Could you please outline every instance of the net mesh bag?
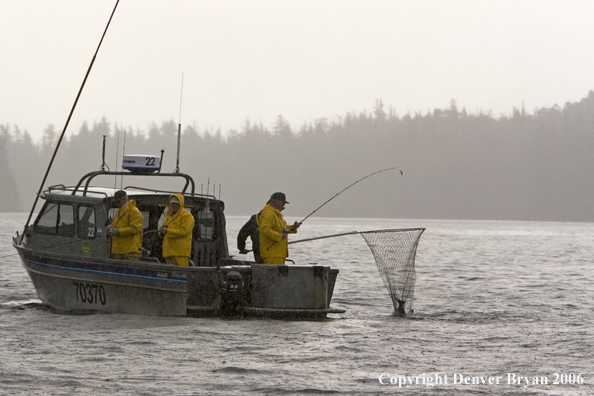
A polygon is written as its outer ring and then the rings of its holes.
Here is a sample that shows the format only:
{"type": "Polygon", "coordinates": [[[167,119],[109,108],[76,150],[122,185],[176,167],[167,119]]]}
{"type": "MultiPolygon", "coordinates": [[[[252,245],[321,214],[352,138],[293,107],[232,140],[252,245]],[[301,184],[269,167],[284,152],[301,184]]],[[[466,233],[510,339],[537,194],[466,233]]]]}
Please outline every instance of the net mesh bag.
{"type": "Polygon", "coordinates": [[[425,229],[420,227],[415,229],[392,229],[360,232],[367,243],[373,255],[381,277],[388,291],[394,305],[395,313],[403,314],[412,313],[413,309],[414,290],[416,281],[415,260],[416,252],[419,240],[425,229]]]}

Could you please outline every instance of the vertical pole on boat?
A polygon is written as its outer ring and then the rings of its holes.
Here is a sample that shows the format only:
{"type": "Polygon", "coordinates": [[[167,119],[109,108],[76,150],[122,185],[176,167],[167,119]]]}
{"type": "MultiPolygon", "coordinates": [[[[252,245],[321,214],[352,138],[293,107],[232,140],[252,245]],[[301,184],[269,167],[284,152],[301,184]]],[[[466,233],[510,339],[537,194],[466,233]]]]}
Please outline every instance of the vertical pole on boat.
{"type": "Polygon", "coordinates": [[[163,162],[164,149],[161,149],[161,152],[159,164],[159,168],[157,173],[160,173],[161,171],[161,169],[163,162]]]}
{"type": "Polygon", "coordinates": [[[103,162],[100,168],[101,171],[105,171],[106,170],[105,155],[106,139],[106,135],[103,135],[103,140],[102,157],[102,162],[103,162]]]}
{"type": "MultiPolygon", "coordinates": [[[[126,157],[125,156],[126,142],[127,131],[125,128],[124,133],[123,149],[122,158],[126,157]]],[[[120,180],[120,189],[123,189],[123,177],[124,175],[122,173],[120,180]]],[[[122,162],[122,166],[123,168],[123,164],[122,162]]]]}
{"type": "Polygon", "coordinates": [[[176,164],[175,173],[179,173],[179,164],[180,152],[181,130],[181,117],[182,109],[183,87],[183,72],[182,74],[181,88],[180,99],[180,110],[179,117],[178,130],[177,151],[177,157],[176,164]]]}
{"type": "Polygon", "coordinates": [[[51,168],[70,121],[77,104],[87,80],[106,33],[112,19],[114,15],[119,2],[119,0],[117,0],[104,31],[97,48],[86,73],[70,112],[59,139],[41,184],[37,193],[32,207],[18,245],[22,244],[27,229],[39,198],[41,194],[51,168]]]}
{"type": "MultiPolygon", "coordinates": [[[[115,170],[116,172],[118,171],[118,167],[119,149],[119,128],[117,132],[116,149],[115,166],[115,170]]],[[[114,193],[117,188],[117,175],[114,175],[114,193]]]]}

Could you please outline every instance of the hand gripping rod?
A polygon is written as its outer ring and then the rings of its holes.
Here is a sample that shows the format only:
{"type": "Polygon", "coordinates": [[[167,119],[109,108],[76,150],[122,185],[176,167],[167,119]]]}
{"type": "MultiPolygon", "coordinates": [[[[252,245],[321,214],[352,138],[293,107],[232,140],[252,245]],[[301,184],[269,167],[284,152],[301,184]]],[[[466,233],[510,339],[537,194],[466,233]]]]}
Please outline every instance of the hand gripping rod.
{"type": "MultiPolygon", "coordinates": [[[[376,174],[390,170],[397,169],[399,167],[391,167],[389,168],[383,169],[372,173],[356,181],[340,191],[322,204],[300,221],[299,224],[303,223],[307,219],[320,209],[339,195],[356,184],[376,174]]],[[[274,246],[277,242],[272,243],[267,249],[268,250],[274,246]]],[[[289,231],[293,228],[289,227],[289,231]]],[[[401,173],[402,175],[402,170],[401,173]]]]}

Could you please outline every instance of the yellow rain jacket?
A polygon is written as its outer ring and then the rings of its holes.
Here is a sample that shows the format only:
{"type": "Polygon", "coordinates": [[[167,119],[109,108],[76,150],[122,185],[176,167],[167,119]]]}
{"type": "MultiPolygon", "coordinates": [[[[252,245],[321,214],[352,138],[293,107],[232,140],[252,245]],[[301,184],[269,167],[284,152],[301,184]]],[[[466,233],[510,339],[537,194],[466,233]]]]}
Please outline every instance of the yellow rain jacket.
{"type": "Polygon", "coordinates": [[[184,209],[184,198],[182,194],[174,194],[169,199],[169,208],[162,225],[167,227],[167,231],[164,236],[163,245],[163,257],[180,256],[191,257],[192,234],[195,222],[194,218],[190,212],[184,209]],[[173,196],[177,197],[180,203],[180,208],[176,214],[172,214],[170,201],[173,196]]]}
{"type": "MultiPolygon", "coordinates": [[[[262,257],[274,257],[285,258],[289,256],[288,249],[288,237],[281,241],[283,229],[287,229],[288,227],[281,212],[268,204],[262,209],[262,210],[258,220],[260,244],[260,253],[262,257]]],[[[296,230],[291,230],[290,233],[296,233],[296,230]]]]}
{"type": "Polygon", "coordinates": [[[112,245],[111,254],[139,254],[139,251],[142,246],[142,239],[144,223],[144,217],[140,211],[136,206],[135,200],[130,200],[126,206],[122,209],[117,210],[111,224],[119,230],[119,236],[114,236],[112,240],[112,245]]]}

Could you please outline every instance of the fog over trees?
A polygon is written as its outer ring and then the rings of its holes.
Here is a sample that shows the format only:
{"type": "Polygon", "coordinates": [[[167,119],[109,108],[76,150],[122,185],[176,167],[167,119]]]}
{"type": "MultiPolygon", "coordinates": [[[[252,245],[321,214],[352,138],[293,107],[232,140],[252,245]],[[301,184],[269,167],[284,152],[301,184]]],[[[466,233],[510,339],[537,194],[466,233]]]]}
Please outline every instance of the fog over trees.
{"type": "MultiPolygon", "coordinates": [[[[497,116],[483,110],[472,113],[458,107],[453,99],[447,108],[412,114],[398,114],[378,100],[371,111],[353,112],[340,117],[314,120],[296,130],[280,116],[271,126],[247,120],[237,131],[199,131],[193,126],[183,126],[180,170],[193,176],[199,192],[208,190],[225,201],[227,214],[249,215],[260,210],[272,192],[284,191],[290,203],[284,213],[290,219],[306,215],[351,183],[378,170],[395,166],[401,170],[383,172],[359,183],[342,194],[315,214],[321,217],[360,217],[575,221],[594,221],[594,90],[578,102],[534,110],[514,109],[512,114],[497,116]]],[[[163,173],[175,169],[177,123],[173,120],[151,125],[145,130],[124,128],[115,121],[103,119],[92,124],[84,123],[76,132],[72,126],[63,142],[45,187],[54,184],[75,185],[82,175],[100,168],[103,135],[107,135],[106,163],[112,170],[121,169],[121,153],[159,155],[161,148],[165,150],[163,173]]],[[[47,126],[40,142],[34,142],[29,134],[16,125],[0,124],[0,211],[29,211],[60,133],[60,127],[47,126]]],[[[132,177],[101,180],[114,186],[140,185],[132,177]]],[[[164,183],[163,187],[175,190],[179,184],[164,183]]]]}

